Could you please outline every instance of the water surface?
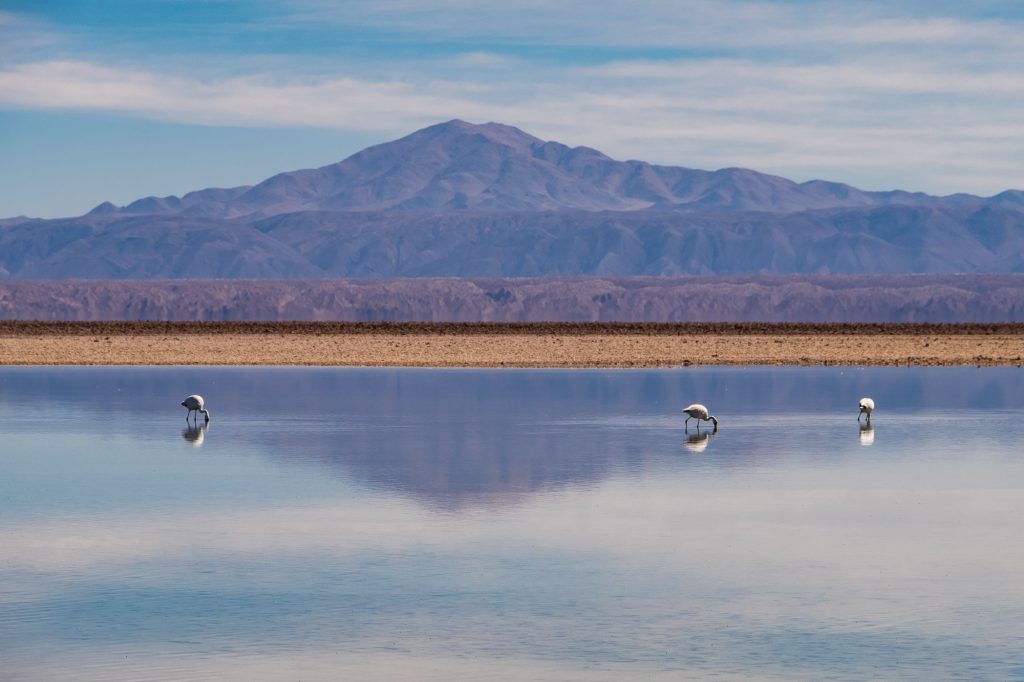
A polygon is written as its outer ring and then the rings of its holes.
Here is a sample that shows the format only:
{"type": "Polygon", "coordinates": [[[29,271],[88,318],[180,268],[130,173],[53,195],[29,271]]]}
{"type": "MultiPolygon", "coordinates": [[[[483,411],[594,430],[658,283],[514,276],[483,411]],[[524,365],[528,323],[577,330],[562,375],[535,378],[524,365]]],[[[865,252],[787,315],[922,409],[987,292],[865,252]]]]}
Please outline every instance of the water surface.
{"type": "Polygon", "coordinates": [[[175,368],[0,368],[0,677],[7,679],[531,679],[702,678],[815,679],[1024,679],[1024,372],[1014,368],[711,368],[676,370],[467,370],[179,367],[175,368]],[[193,391],[204,394],[214,419],[207,428],[187,428],[179,401],[193,391]],[[704,401],[720,419],[719,431],[684,429],[680,407],[704,401]],[[878,404],[870,431],[857,424],[857,400],[867,394],[878,404]]]}

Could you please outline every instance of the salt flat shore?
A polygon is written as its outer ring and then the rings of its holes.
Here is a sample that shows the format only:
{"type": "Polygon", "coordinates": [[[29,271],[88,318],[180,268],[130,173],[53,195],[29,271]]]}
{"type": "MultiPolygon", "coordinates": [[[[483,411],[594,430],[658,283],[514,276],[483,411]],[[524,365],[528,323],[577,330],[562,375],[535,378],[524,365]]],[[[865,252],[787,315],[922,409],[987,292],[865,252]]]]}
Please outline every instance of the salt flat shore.
{"type": "Polygon", "coordinates": [[[1017,366],[1024,364],[1024,324],[911,325],[907,324],[708,324],[508,323],[451,324],[447,323],[231,322],[0,322],[0,365],[295,365],[469,367],[662,367],[696,365],[940,365],[1017,366]]]}

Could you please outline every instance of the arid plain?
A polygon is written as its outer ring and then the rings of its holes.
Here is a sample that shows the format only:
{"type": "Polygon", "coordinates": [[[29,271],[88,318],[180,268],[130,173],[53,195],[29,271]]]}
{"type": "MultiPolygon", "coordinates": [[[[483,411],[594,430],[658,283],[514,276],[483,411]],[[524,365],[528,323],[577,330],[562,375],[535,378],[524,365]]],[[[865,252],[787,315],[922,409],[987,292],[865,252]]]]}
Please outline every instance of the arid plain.
{"type": "Polygon", "coordinates": [[[275,365],[493,367],[664,367],[694,365],[1000,365],[1024,365],[1024,324],[919,325],[903,324],[614,324],[593,323],[457,324],[437,323],[308,323],[0,322],[0,365],[275,365]]]}

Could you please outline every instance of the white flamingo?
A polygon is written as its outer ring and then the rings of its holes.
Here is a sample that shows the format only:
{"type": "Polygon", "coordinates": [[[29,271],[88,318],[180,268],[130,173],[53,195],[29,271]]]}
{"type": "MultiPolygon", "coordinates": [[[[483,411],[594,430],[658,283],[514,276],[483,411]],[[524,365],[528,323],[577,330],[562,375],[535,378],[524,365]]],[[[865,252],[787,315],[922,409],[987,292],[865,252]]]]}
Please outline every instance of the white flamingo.
{"type": "Polygon", "coordinates": [[[870,422],[871,414],[875,407],[874,401],[870,398],[865,397],[859,400],[859,406],[858,423],[861,416],[866,414],[867,422],[870,422]]]}
{"type": "Polygon", "coordinates": [[[716,417],[710,415],[707,407],[701,404],[693,404],[681,410],[688,415],[683,427],[686,427],[690,419],[696,419],[698,430],[700,425],[700,421],[711,421],[714,425],[714,430],[717,430],[718,422],[716,417]]]}
{"type": "Polygon", "coordinates": [[[205,422],[210,422],[210,414],[208,410],[204,409],[204,400],[202,396],[194,394],[185,398],[180,404],[188,409],[186,420],[187,421],[194,411],[196,414],[196,419],[199,412],[203,413],[205,417],[205,422]]]}

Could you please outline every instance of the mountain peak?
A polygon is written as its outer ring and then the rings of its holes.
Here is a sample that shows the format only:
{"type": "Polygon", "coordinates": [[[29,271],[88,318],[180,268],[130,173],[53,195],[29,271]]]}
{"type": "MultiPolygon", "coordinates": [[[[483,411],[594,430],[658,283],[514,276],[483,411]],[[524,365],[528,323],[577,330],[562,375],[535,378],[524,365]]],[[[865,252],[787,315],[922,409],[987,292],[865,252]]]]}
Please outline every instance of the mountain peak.
{"type": "Polygon", "coordinates": [[[103,215],[115,213],[118,211],[118,207],[109,201],[104,201],[88,212],[87,215],[103,215]]]}
{"type": "Polygon", "coordinates": [[[459,119],[453,119],[448,121],[430,126],[415,132],[403,139],[434,138],[449,138],[459,136],[481,136],[487,140],[517,148],[526,148],[538,143],[542,145],[543,141],[513,126],[495,122],[491,122],[476,124],[459,119]]]}
{"type": "MultiPolygon", "coordinates": [[[[369,147],[337,163],[318,168],[282,173],[251,187],[200,190],[178,197],[147,197],[119,210],[103,204],[92,213],[180,213],[196,217],[219,218],[264,217],[302,211],[483,211],[538,210],[628,211],[648,209],[702,211],[759,211],[782,213],[847,207],[942,202],[941,198],[898,192],[864,192],[843,184],[817,181],[798,184],[783,178],[739,167],[710,171],[650,164],[642,161],[617,161],[590,147],[572,147],[538,138],[512,126],[496,122],[475,123],[454,119],[423,128],[399,139],[369,147]]],[[[1000,199],[1011,206],[1021,203],[1020,197],[1009,193],[1000,199]]],[[[958,206],[981,202],[977,197],[957,198],[958,206]]]]}

